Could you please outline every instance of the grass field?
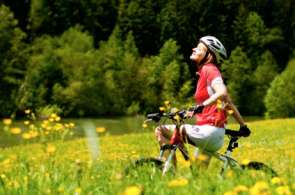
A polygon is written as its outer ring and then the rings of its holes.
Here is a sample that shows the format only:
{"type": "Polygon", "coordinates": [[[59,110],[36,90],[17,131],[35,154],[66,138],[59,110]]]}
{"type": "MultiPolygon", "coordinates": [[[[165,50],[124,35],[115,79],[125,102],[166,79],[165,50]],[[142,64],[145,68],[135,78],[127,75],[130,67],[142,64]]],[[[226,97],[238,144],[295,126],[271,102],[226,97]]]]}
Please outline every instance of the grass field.
{"type": "MultiPolygon", "coordinates": [[[[192,174],[189,168],[189,163],[179,158],[179,165],[175,174],[169,174],[164,177],[157,173],[151,175],[144,169],[139,172],[134,171],[132,175],[124,175],[124,169],[131,161],[140,157],[153,156],[158,155],[158,146],[154,138],[152,126],[148,127],[151,131],[142,133],[131,133],[113,136],[107,135],[108,129],[96,128],[97,138],[87,138],[64,141],[60,139],[40,139],[34,143],[26,139],[22,145],[0,149],[0,194],[135,194],[244,194],[294,194],[295,190],[295,119],[278,119],[252,122],[248,124],[253,134],[248,138],[243,138],[239,141],[240,147],[233,152],[233,156],[240,162],[247,162],[251,160],[261,161],[275,169],[280,177],[272,178],[267,175],[251,172],[239,174],[229,171],[224,178],[220,177],[218,172],[221,165],[218,161],[213,159],[208,170],[199,170],[192,174]]],[[[238,127],[230,124],[231,128],[238,127]]],[[[194,149],[190,147],[190,152],[194,149]]],[[[15,134],[19,133],[15,130],[15,134]]]]}

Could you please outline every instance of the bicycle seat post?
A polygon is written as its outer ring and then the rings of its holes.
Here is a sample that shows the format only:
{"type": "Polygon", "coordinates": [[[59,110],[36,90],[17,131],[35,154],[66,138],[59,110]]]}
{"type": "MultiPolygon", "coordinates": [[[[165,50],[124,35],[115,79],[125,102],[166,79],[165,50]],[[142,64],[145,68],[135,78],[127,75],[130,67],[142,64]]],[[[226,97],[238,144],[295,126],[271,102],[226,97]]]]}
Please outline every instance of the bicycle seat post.
{"type": "Polygon", "coordinates": [[[238,147],[238,142],[237,144],[238,137],[236,137],[230,136],[230,140],[225,154],[227,155],[225,156],[230,156],[234,149],[238,147]]]}

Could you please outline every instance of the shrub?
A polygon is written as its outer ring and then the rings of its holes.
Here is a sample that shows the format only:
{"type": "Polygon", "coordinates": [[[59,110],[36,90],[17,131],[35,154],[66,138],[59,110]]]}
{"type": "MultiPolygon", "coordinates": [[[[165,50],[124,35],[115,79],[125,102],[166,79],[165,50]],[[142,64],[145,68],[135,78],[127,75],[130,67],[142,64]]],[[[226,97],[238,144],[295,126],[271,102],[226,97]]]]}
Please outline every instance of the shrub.
{"type": "Polygon", "coordinates": [[[278,117],[290,117],[295,116],[295,98],[294,100],[295,94],[295,59],[292,59],[288,64],[285,70],[273,80],[265,98],[265,104],[267,112],[266,111],[266,116],[271,118],[278,117]]]}

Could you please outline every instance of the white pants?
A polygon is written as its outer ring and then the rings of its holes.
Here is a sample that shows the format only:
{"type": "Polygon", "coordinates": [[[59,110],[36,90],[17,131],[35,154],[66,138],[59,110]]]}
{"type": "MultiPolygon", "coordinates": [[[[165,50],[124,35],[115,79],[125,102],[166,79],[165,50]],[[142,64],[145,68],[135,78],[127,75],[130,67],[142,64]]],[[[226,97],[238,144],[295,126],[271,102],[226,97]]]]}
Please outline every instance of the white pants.
{"type": "MultiPolygon", "coordinates": [[[[181,127],[184,127],[188,138],[191,142],[203,152],[207,153],[211,153],[215,152],[220,149],[223,145],[224,141],[224,136],[225,132],[224,128],[220,128],[215,126],[207,125],[192,125],[186,124],[181,127]]],[[[166,137],[171,135],[175,128],[175,125],[165,125],[160,127],[159,131],[160,129],[161,133],[156,131],[156,137],[157,135],[159,142],[162,136],[166,137]]]]}
{"type": "Polygon", "coordinates": [[[224,141],[224,136],[225,132],[224,128],[220,128],[215,126],[207,125],[191,125],[186,124],[184,127],[189,140],[194,143],[195,147],[196,146],[203,151],[208,152],[215,152],[220,149],[223,145],[224,141]]]}

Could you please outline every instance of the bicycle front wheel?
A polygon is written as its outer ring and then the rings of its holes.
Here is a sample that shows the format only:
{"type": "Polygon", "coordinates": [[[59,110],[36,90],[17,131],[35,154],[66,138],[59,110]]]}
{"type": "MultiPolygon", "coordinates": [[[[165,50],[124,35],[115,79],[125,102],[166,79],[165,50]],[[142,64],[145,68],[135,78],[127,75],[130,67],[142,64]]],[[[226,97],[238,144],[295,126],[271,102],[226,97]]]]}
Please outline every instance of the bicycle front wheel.
{"type": "Polygon", "coordinates": [[[161,175],[164,165],[164,161],[161,160],[157,158],[152,157],[149,157],[145,158],[141,158],[132,162],[129,166],[125,168],[125,175],[135,177],[149,177],[152,179],[156,174],[161,175]]]}

